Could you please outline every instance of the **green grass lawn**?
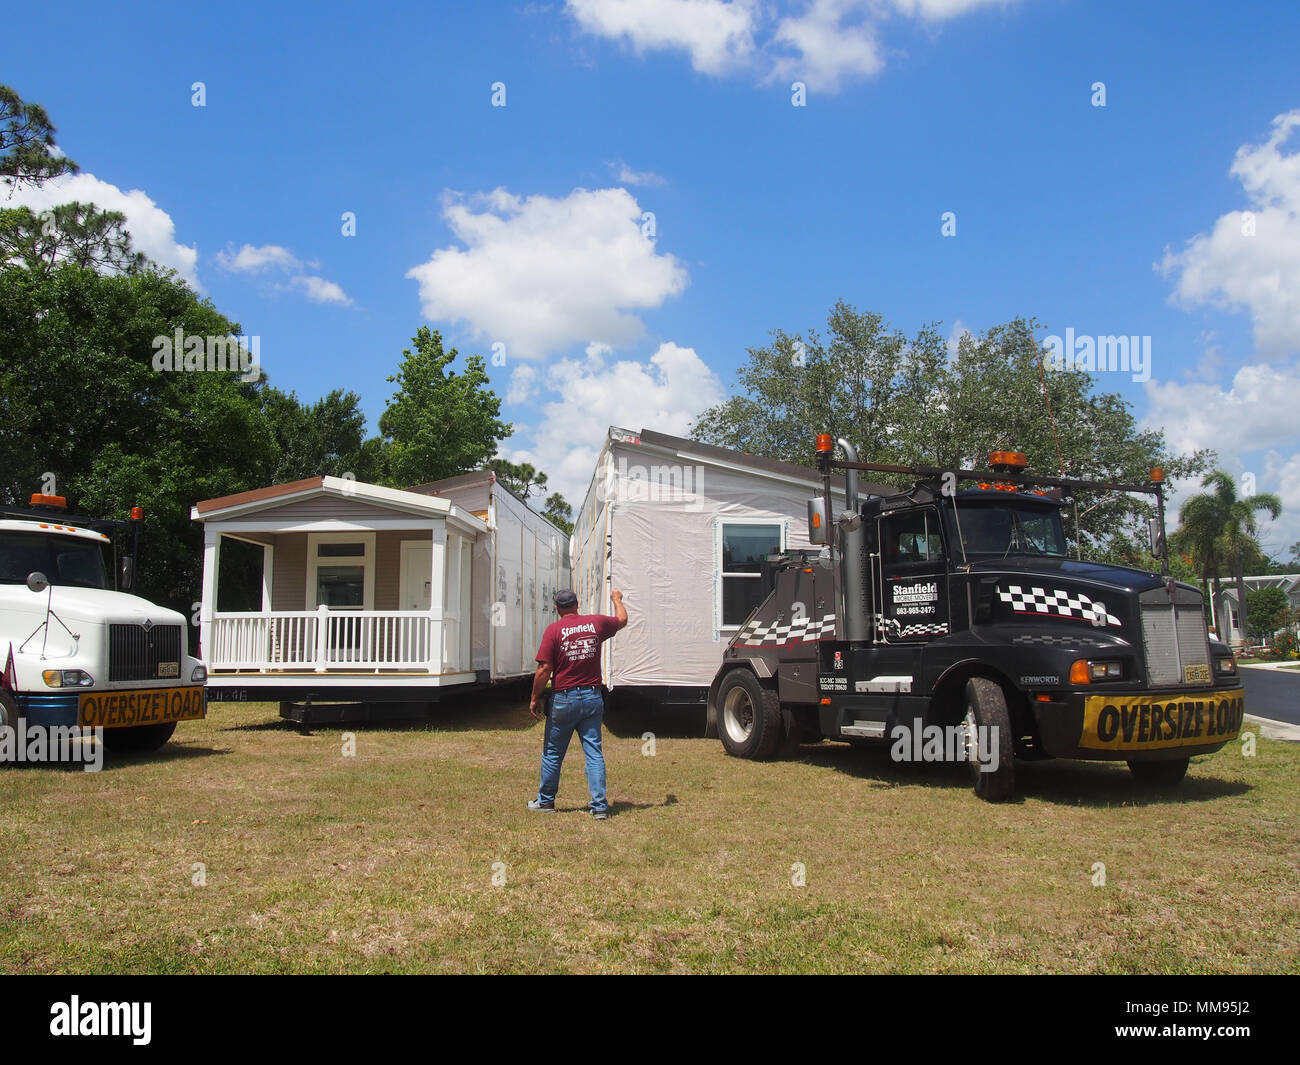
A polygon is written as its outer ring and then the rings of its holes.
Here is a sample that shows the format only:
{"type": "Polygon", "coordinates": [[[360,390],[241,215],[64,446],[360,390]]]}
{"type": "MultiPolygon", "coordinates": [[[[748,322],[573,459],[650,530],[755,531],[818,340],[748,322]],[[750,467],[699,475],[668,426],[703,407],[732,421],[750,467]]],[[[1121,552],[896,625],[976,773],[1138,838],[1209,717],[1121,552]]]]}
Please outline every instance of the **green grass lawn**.
{"type": "Polygon", "coordinates": [[[7,810],[0,832],[0,969],[9,972],[557,971],[574,972],[1295,972],[1300,970],[1300,747],[1261,739],[1252,759],[1236,744],[1196,761],[1179,790],[1160,795],[1140,790],[1122,764],[1048,762],[1020,765],[1021,799],[997,807],[977,801],[957,768],[894,765],[886,752],[827,743],[804,748],[798,760],[762,764],[728,758],[717,742],[660,729],[653,757],[642,753],[648,718],[612,716],[606,738],[613,817],[602,823],[588,817],[580,749],[570,749],[556,815],[528,813],[523,805],[536,791],[541,731],[519,704],[496,702],[440,710],[427,726],[355,728],[356,755],[342,757],[343,729],[302,734],[282,724],[270,704],[213,704],[208,720],[181,724],[173,742],[156,755],[111,759],[100,774],[54,767],[0,767],[7,810]],[[1096,862],[1105,864],[1105,886],[1094,886],[1096,862]],[[206,885],[194,886],[196,862],[204,864],[206,885]],[[799,862],[807,882],[792,883],[799,862]]]}

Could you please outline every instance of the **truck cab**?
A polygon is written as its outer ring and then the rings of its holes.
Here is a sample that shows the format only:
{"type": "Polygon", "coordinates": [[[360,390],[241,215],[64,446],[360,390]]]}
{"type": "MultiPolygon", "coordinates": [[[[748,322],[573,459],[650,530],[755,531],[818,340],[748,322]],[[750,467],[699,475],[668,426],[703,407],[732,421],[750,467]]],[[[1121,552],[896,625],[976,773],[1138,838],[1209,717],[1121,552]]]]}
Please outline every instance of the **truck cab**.
{"type": "Polygon", "coordinates": [[[68,516],[62,497],[34,496],[32,509],[5,508],[0,519],[0,726],[103,728],[103,740],[110,749],[136,751],[157,749],[170,738],[178,722],[205,716],[205,664],[186,653],[185,617],[133,594],[139,514],[132,523],[68,516]]]}
{"type": "Polygon", "coordinates": [[[1217,751],[1239,734],[1245,708],[1232,650],[1208,635],[1200,590],[1158,573],[1072,558],[1061,517],[1062,493],[1038,487],[1014,460],[983,471],[935,471],[909,491],[851,502],[852,511],[832,520],[820,499],[810,503],[810,529],[830,532],[824,552],[770,559],[770,593],[731,641],[710,691],[710,711],[727,752],[742,757],[769,757],[805,738],[910,743],[905,755],[922,748],[915,734],[954,733],[958,758],[971,760],[976,793],[991,800],[1014,793],[1014,760],[1052,757],[1127,761],[1135,777],[1151,785],[1175,785],[1185,775],[1190,756],[1217,751]],[[989,756],[977,767],[978,742],[985,742],[989,756]]]}

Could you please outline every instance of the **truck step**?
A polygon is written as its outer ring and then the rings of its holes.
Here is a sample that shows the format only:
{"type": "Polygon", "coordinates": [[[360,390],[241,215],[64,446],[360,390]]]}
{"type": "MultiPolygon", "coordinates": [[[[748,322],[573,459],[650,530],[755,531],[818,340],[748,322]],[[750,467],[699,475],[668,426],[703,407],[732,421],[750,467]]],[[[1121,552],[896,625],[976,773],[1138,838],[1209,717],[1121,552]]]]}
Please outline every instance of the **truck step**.
{"type": "Polygon", "coordinates": [[[840,731],[842,736],[860,737],[878,739],[884,737],[886,731],[887,723],[883,721],[856,721],[849,725],[841,726],[840,731]]]}

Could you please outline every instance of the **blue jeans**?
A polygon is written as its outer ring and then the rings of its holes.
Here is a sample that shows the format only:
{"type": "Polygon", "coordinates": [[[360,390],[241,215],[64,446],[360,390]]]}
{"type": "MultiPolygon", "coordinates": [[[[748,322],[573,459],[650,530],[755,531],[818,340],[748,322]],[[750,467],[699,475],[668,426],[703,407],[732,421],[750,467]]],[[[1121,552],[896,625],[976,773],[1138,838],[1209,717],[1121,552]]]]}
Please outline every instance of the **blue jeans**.
{"type": "Polygon", "coordinates": [[[591,798],[590,807],[593,812],[607,811],[605,763],[601,744],[601,734],[604,705],[601,690],[596,688],[562,690],[554,694],[552,707],[546,721],[538,800],[542,804],[553,804],[558,790],[562,765],[572,735],[576,730],[583,748],[587,780],[591,798]]]}

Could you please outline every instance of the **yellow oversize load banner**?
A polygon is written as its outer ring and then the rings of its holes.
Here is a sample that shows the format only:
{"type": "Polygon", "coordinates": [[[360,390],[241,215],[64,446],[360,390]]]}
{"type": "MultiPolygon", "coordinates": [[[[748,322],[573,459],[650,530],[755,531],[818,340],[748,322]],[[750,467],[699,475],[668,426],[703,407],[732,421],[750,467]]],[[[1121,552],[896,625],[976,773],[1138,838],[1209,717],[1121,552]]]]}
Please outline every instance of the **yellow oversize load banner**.
{"type": "Polygon", "coordinates": [[[204,688],[199,686],[148,690],[114,691],[81,693],[79,701],[79,723],[84,727],[124,727],[159,724],[202,718],[205,713],[204,688]]]}
{"type": "Polygon", "coordinates": [[[1079,747],[1096,750],[1143,751],[1228,742],[1239,734],[1244,716],[1244,696],[1241,689],[1224,692],[1187,693],[1177,696],[1087,696],[1079,747]]]}

